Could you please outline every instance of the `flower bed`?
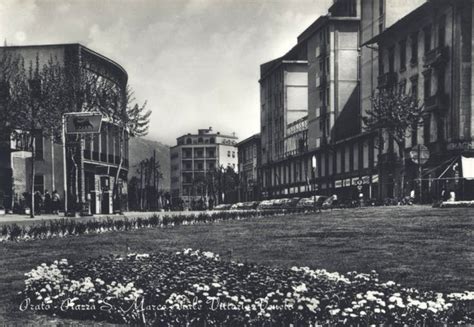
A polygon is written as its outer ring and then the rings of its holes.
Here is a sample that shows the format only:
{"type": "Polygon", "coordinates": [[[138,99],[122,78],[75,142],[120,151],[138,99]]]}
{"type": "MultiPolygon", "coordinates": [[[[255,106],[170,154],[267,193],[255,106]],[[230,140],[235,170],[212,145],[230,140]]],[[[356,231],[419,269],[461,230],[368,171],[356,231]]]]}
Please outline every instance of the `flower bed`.
{"type": "Polygon", "coordinates": [[[52,220],[40,223],[24,225],[13,224],[0,226],[0,242],[11,241],[21,241],[50,238],[55,237],[63,237],[94,233],[101,233],[113,231],[125,231],[144,228],[161,228],[169,226],[188,225],[192,224],[207,223],[229,220],[236,220],[281,215],[296,212],[307,212],[311,210],[300,210],[297,209],[293,210],[238,211],[220,212],[206,212],[198,214],[186,215],[167,215],[161,216],[155,215],[145,218],[113,218],[108,217],[104,219],[96,220],[95,219],[84,221],[69,219],[52,220]]]}
{"type": "Polygon", "coordinates": [[[363,325],[380,324],[398,326],[426,326],[474,323],[474,317],[471,306],[474,298],[474,291],[447,295],[431,292],[421,292],[411,288],[405,288],[394,282],[380,282],[376,273],[364,274],[353,272],[345,275],[302,267],[286,269],[222,260],[213,253],[187,249],[177,253],[130,254],[126,257],[101,257],[71,264],[64,259],[49,265],[44,263],[27,274],[20,310],[31,310],[72,318],[114,322],[182,326],[191,324],[212,326],[231,325],[239,326],[286,325],[363,325]]]}

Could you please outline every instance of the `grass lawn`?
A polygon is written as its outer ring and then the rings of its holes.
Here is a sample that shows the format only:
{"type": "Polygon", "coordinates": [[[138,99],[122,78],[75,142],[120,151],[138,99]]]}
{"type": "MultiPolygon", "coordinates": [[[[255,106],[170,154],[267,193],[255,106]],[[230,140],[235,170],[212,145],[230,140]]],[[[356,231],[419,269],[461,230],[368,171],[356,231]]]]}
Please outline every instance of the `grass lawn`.
{"type": "Polygon", "coordinates": [[[16,294],[23,289],[24,273],[44,262],[50,263],[56,259],[66,258],[74,262],[99,255],[126,254],[128,250],[141,253],[161,250],[177,251],[187,247],[203,249],[218,253],[226,259],[231,257],[235,260],[290,267],[294,265],[344,272],[356,270],[362,272],[377,270],[383,280],[393,280],[404,285],[421,289],[448,292],[471,290],[474,283],[474,244],[473,240],[474,212],[473,208],[435,209],[426,206],[386,207],[326,211],[320,214],[294,215],[202,225],[171,227],[164,229],[145,229],[128,232],[115,232],[103,234],[15,243],[1,243],[0,272],[0,322],[14,322],[21,325],[33,319],[38,325],[55,321],[50,318],[36,316],[29,312],[19,312],[18,306],[22,299],[16,294]]]}

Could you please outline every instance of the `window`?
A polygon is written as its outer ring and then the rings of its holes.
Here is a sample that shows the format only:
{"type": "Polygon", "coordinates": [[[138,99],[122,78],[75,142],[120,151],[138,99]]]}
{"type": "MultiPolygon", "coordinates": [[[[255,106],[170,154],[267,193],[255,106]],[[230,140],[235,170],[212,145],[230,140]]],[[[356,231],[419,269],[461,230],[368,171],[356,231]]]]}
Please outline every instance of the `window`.
{"type": "Polygon", "coordinates": [[[389,48],[389,59],[388,57],[389,63],[389,71],[390,73],[394,72],[394,61],[395,47],[393,46],[389,48]]]}
{"type": "Polygon", "coordinates": [[[215,143],[215,140],[212,136],[209,141],[212,145],[213,144],[215,143]]]}
{"type": "Polygon", "coordinates": [[[320,115],[320,110],[321,112],[320,108],[316,108],[315,115],[315,116],[317,119],[320,115]]]}
{"type": "Polygon", "coordinates": [[[39,130],[34,132],[35,138],[35,159],[38,160],[43,160],[43,136],[41,131],[39,130]]]}
{"type": "Polygon", "coordinates": [[[192,142],[191,138],[187,138],[186,140],[186,144],[192,144],[192,142]]]}
{"type": "Polygon", "coordinates": [[[431,48],[431,34],[432,34],[431,30],[432,28],[430,24],[429,26],[425,27],[424,30],[424,51],[425,53],[429,51],[431,48]]]}
{"type": "Polygon", "coordinates": [[[201,137],[198,138],[198,143],[203,143],[203,138],[201,137]]]}
{"type": "Polygon", "coordinates": [[[384,69],[383,54],[384,56],[383,50],[380,49],[378,57],[378,73],[379,75],[383,75],[384,73],[384,69]]]}
{"type": "Polygon", "coordinates": [[[426,116],[424,121],[423,128],[423,132],[424,144],[429,144],[430,142],[430,128],[431,126],[430,122],[431,122],[430,116],[426,116]]]}
{"type": "Polygon", "coordinates": [[[418,134],[417,136],[418,125],[416,124],[414,124],[411,129],[411,145],[413,146],[417,145],[417,140],[418,134]]]}
{"type": "Polygon", "coordinates": [[[444,140],[444,120],[442,118],[438,117],[436,121],[437,123],[437,140],[440,141],[444,140]]]}
{"type": "Polygon", "coordinates": [[[359,169],[359,146],[356,142],[353,146],[353,170],[356,171],[359,169]]]}
{"type": "Polygon", "coordinates": [[[415,100],[418,96],[418,76],[416,75],[412,77],[411,78],[411,91],[410,91],[413,96],[414,94],[415,100]]]}
{"type": "Polygon", "coordinates": [[[439,47],[443,47],[445,45],[446,31],[446,16],[442,16],[439,21],[438,30],[438,45],[439,47]]]}
{"type": "Polygon", "coordinates": [[[316,138],[315,142],[316,140],[316,148],[319,148],[321,143],[321,138],[316,138]]]}
{"type": "Polygon", "coordinates": [[[203,170],[203,163],[199,162],[197,165],[197,169],[199,170],[203,170]]]}
{"type": "Polygon", "coordinates": [[[437,85],[437,93],[440,94],[444,94],[445,88],[445,72],[444,68],[440,68],[439,70],[438,68],[437,85]]]}
{"type": "Polygon", "coordinates": [[[379,0],[379,16],[383,16],[384,14],[384,0],[379,0]]]}
{"type": "Polygon", "coordinates": [[[231,151],[228,151],[227,154],[228,157],[232,156],[231,155],[231,151]]]}
{"type": "Polygon", "coordinates": [[[425,99],[431,96],[431,71],[428,71],[424,73],[424,97],[425,99]]]}
{"type": "Polygon", "coordinates": [[[328,87],[326,90],[326,105],[329,106],[330,106],[330,90],[328,87]]]}
{"type": "Polygon", "coordinates": [[[107,161],[107,154],[108,156],[107,150],[107,146],[108,144],[107,139],[108,135],[107,134],[107,128],[105,124],[102,124],[100,135],[101,149],[100,160],[104,162],[107,161]]]}
{"type": "Polygon", "coordinates": [[[235,151],[232,151],[232,158],[235,158],[235,151]]]}
{"type": "Polygon", "coordinates": [[[418,61],[418,33],[416,32],[411,35],[411,64],[416,64],[418,61]]]}
{"type": "Polygon", "coordinates": [[[34,178],[34,190],[35,192],[38,191],[42,193],[43,195],[44,191],[44,175],[35,175],[34,178]]]}
{"type": "Polygon", "coordinates": [[[329,55],[326,59],[326,74],[329,75],[330,73],[330,59],[329,55]]]}
{"type": "Polygon", "coordinates": [[[402,40],[399,44],[400,56],[400,69],[403,70],[406,68],[406,40],[402,40]]]}

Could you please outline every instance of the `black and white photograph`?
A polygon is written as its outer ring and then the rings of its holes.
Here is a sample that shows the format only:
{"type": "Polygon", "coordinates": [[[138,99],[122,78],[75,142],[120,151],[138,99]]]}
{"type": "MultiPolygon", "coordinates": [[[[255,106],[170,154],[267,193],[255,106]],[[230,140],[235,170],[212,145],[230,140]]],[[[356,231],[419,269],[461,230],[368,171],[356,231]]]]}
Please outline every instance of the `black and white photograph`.
{"type": "Polygon", "coordinates": [[[474,326],[474,0],[0,0],[0,309],[0,326],[111,326],[284,327],[381,326],[420,327],[474,326]]]}

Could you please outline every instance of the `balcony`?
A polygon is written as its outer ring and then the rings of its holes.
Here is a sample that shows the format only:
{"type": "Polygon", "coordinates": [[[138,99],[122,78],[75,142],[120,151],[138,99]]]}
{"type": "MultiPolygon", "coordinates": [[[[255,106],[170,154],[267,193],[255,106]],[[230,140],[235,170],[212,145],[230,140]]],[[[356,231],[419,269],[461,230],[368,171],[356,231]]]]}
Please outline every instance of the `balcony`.
{"type": "Polygon", "coordinates": [[[397,74],[394,72],[388,72],[383,74],[378,77],[378,87],[381,88],[389,88],[393,86],[397,83],[397,74]]]}
{"type": "Polygon", "coordinates": [[[426,53],[424,57],[424,66],[427,67],[436,67],[441,65],[447,62],[449,58],[449,47],[447,46],[441,46],[443,47],[438,47],[431,50],[426,53]]]}
{"type": "Polygon", "coordinates": [[[444,113],[447,112],[449,106],[448,95],[444,93],[438,93],[436,94],[428,97],[424,99],[424,102],[426,111],[436,111],[440,113],[444,113]]]}

